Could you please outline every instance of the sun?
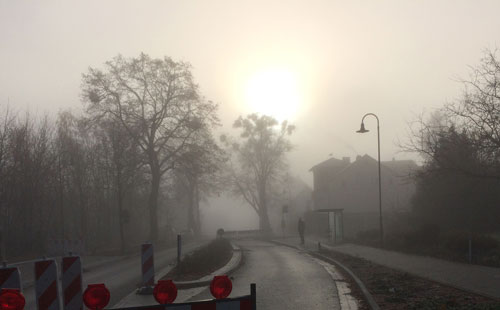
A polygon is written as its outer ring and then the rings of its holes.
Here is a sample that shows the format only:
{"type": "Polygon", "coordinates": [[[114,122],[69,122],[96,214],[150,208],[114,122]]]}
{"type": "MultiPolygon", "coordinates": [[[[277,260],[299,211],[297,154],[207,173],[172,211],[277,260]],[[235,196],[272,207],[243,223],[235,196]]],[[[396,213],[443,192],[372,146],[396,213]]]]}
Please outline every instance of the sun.
{"type": "Polygon", "coordinates": [[[252,113],[257,113],[274,117],[279,121],[288,120],[293,120],[299,108],[301,100],[301,95],[299,89],[298,75],[289,69],[278,68],[259,71],[252,75],[248,80],[246,87],[245,99],[247,107],[252,113]]]}

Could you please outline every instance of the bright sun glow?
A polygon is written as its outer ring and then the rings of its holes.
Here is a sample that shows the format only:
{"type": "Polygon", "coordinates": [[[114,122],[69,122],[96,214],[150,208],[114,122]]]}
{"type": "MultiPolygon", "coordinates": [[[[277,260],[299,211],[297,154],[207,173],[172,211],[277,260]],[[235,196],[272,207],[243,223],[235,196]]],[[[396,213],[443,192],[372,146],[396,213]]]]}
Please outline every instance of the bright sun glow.
{"type": "Polygon", "coordinates": [[[280,121],[293,119],[298,111],[301,100],[301,95],[299,89],[298,77],[294,72],[283,69],[272,69],[261,71],[253,75],[248,81],[246,89],[246,103],[250,111],[265,115],[270,115],[280,121]]]}

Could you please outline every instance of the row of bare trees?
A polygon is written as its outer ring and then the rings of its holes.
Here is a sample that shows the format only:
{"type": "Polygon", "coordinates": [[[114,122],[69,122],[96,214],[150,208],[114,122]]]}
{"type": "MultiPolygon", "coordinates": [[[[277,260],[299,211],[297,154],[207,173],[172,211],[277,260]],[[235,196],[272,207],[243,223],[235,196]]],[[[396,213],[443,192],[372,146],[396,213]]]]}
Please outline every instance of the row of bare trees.
{"type": "MultiPolygon", "coordinates": [[[[122,164],[123,157],[133,161],[139,158],[123,139],[123,135],[106,122],[92,127],[84,117],[78,117],[68,112],[60,113],[55,121],[47,117],[35,117],[28,114],[21,116],[3,107],[0,137],[0,211],[2,215],[1,231],[3,256],[12,257],[25,255],[44,254],[49,239],[64,239],[81,240],[88,245],[89,249],[111,244],[116,245],[123,230],[117,196],[123,196],[123,192],[119,195],[120,187],[127,187],[127,195],[134,200],[140,200],[144,190],[145,176],[135,163],[122,164]]],[[[132,207],[132,201],[128,207],[132,207]]]]}
{"type": "Polygon", "coordinates": [[[200,201],[203,195],[228,189],[249,203],[259,216],[261,229],[270,230],[268,211],[287,168],[285,156],[292,148],[288,138],[295,128],[286,122],[280,124],[272,117],[253,114],[236,120],[234,127],[242,132],[238,138],[223,137],[221,148],[213,138],[214,128],[219,125],[216,104],[203,98],[194,80],[188,63],[174,61],[170,58],[154,59],[142,53],[136,58],[116,57],[106,63],[102,69],[91,68],[82,76],[81,97],[85,112],[80,115],[64,112],[59,113],[56,120],[15,114],[4,108],[0,125],[0,199],[2,254],[9,256],[43,254],[50,239],[82,239],[88,251],[115,247],[123,252],[130,246],[146,240],[157,241],[172,235],[172,210],[179,207],[186,213],[187,227],[195,234],[201,234],[200,201]]]}
{"type": "Polygon", "coordinates": [[[168,213],[173,201],[187,201],[185,207],[188,214],[188,229],[200,233],[199,203],[201,193],[217,189],[215,180],[224,154],[212,137],[212,128],[218,124],[215,104],[203,98],[193,80],[189,64],[174,61],[167,57],[163,59],[153,59],[142,53],[138,58],[127,59],[119,56],[106,63],[103,70],[91,68],[82,78],[82,99],[85,113],[81,116],[62,111],[55,120],[45,117],[20,116],[3,106],[0,134],[0,212],[2,216],[1,230],[3,256],[12,257],[26,255],[43,254],[50,239],[81,239],[89,250],[117,247],[123,252],[128,245],[147,240],[155,241],[166,238],[165,234],[159,235],[159,229],[168,226],[172,219],[158,223],[168,213]]]}

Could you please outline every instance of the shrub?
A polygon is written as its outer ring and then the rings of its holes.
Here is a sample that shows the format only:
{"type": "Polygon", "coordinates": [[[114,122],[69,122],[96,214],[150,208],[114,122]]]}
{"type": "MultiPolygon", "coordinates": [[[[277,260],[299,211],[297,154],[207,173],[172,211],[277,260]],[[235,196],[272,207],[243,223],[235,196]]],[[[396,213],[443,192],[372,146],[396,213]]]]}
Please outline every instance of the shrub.
{"type": "Polygon", "coordinates": [[[409,248],[420,247],[432,247],[438,244],[440,233],[440,229],[438,226],[431,224],[424,224],[417,229],[406,233],[403,235],[405,245],[409,248]]]}
{"type": "Polygon", "coordinates": [[[356,234],[356,240],[362,243],[369,244],[377,243],[379,242],[380,234],[380,230],[378,229],[368,229],[370,230],[361,231],[356,234]]]}
{"type": "Polygon", "coordinates": [[[203,247],[189,255],[186,256],[176,268],[176,271],[181,274],[186,273],[205,273],[223,266],[232,256],[232,247],[230,242],[227,239],[219,238],[209,243],[208,245],[203,247]]]}
{"type": "Polygon", "coordinates": [[[480,253],[485,254],[493,251],[500,248],[500,242],[494,238],[486,235],[476,234],[471,234],[467,232],[463,231],[450,231],[443,235],[442,240],[443,246],[447,249],[454,252],[459,253],[467,253],[469,248],[469,237],[472,237],[472,250],[476,255],[480,253]]]}

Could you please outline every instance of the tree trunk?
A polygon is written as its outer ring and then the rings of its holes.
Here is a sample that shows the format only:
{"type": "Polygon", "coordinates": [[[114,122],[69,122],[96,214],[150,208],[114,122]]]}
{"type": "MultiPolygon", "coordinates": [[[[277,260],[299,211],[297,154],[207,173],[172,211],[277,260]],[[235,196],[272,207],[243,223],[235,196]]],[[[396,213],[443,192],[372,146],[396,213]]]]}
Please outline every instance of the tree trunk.
{"type": "Polygon", "coordinates": [[[199,203],[200,199],[199,194],[198,182],[195,182],[195,186],[194,199],[195,197],[194,204],[194,220],[195,226],[194,230],[195,236],[199,237],[201,233],[201,225],[199,207],[199,203]]]}
{"type": "Polygon", "coordinates": [[[161,177],[160,172],[160,168],[158,164],[158,161],[155,157],[150,164],[151,171],[152,177],[151,184],[151,188],[148,205],[149,205],[150,233],[150,242],[155,242],[158,238],[158,222],[157,218],[158,200],[160,181],[161,177]]]}
{"type": "Polygon", "coordinates": [[[88,235],[87,230],[88,232],[88,226],[87,228],[88,220],[88,215],[87,208],[84,197],[82,181],[78,179],[78,184],[79,202],[81,219],[80,226],[80,238],[83,242],[84,246],[87,247],[89,242],[88,235]]]}
{"type": "Polygon", "coordinates": [[[260,186],[259,195],[259,202],[260,200],[259,209],[259,229],[265,232],[266,234],[271,232],[271,226],[269,220],[267,209],[267,201],[265,184],[261,184],[260,186]]]}
{"type": "Polygon", "coordinates": [[[267,207],[261,207],[259,210],[259,229],[267,233],[269,233],[271,232],[271,228],[268,215],[267,212],[267,207]]]}
{"type": "Polygon", "coordinates": [[[118,210],[119,227],[120,241],[120,254],[124,254],[125,250],[124,229],[124,223],[123,202],[122,177],[121,176],[121,167],[119,167],[117,172],[116,179],[117,196],[118,210]]]}
{"type": "Polygon", "coordinates": [[[188,202],[188,212],[187,225],[188,229],[193,229],[191,230],[195,231],[195,225],[194,206],[194,190],[193,185],[190,181],[189,183],[189,187],[188,202]]]}

